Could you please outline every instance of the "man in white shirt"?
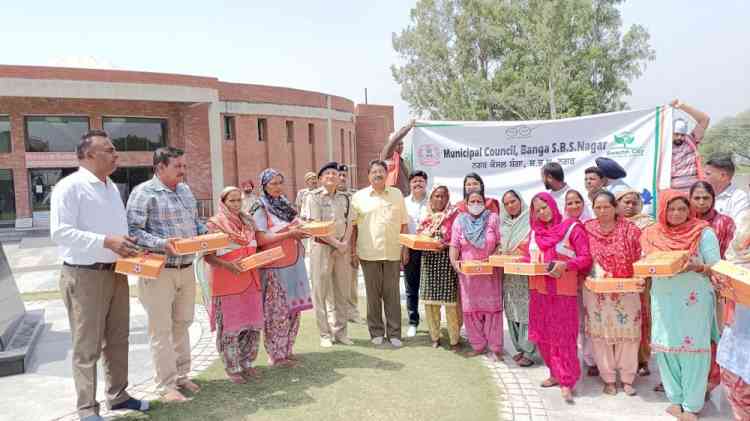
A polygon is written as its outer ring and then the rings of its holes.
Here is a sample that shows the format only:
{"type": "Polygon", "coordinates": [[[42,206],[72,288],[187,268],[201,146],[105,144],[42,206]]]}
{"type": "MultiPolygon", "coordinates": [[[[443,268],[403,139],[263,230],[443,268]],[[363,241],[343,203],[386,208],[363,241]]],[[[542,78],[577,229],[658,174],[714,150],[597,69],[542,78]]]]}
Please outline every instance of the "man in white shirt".
{"type": "Polygon", "coordinates": [[[745,191],[739,189],[732,181],[735,170],[735,166],[730,155],[727,154],[713,155],[707,162],[704,168],[704,174],[705,178],[712,186],[716,193],[715,208],[717,212],[730,216],[737,225],[741,219],[742,213],[750,209],[750,199],[745,191]]]}
{"type": "MultiPolygon", "coordinates": [[[[421,251],[406,249],[404,253],[408,253],[408,257],[407,262],[404,266],[405,284],[407,308],[409,323],[407,330],[407,337],[414,337],[420,320],[418,309],[418,302],[420,282],[421,251]]],[[[424,171],[419,170],[410,174],[409,179],[410,194],[405,199],[405,203],[408,216],[408,232],[414,235],[428,204],[428,199],[426,193],[426,188],[428,177],[424,171]]]]}
{"type": "Polygon", "coordinates": [[[549,162],[542,167],[541,172],[542,179],[545,189],[548,190],[550,195],[554,198],[560,212],[564,214],[565,206],[565,197],[567,193],[571,188],[564,180],[564,172],[562,166],[556,162],[549,162]]]}
{"type": "Polygon", "coordinates": [[[133,238],[129,237],[125,209],[117,187],[109,177],[117,167],[118,155],[106,132],[99,130],[91,130],[83,136],[76,150],[79,161],[79,170],[60,181],[51,194],[50,237],[58,245],[63,262],[60,281],[60,288],[69,318],[73,348],[73,374],[77,395],[77,411],[81,420],[90,421],[104,420],[99,416],[99,405],[96,398],[97,376],[97,362],[100,356],[104,358],[105,394],[108,406],[113,410],[125,409],[148,410],[148,402],[134,399],[125,391],[128,384],[129,290],[127,276],[113,272],[117,256],[129,257],[136,254],[138,250],[133,238]]]}

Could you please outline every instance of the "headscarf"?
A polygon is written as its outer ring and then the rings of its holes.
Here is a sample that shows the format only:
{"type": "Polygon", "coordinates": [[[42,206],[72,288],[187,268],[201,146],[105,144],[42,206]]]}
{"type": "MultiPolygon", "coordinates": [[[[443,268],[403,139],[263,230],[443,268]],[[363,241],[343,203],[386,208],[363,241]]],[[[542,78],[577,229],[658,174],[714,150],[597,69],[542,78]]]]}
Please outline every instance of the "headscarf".
{"type": "Polygon", "coordinates": [[[242,246],[247,246],[254,238],[254,232],[248,216],[241,212],[237,213],[232,212],[224,202],[227,196],[232,192],[237,192],[241,193],[240,189],[234,186],[228,186],[221,193],[220,198],[219,209],[217,213],[208,219],[207,226],[211,232],[219,231],[229,235],[232,242],[242,246]]]}
{"type": "Polygon", "coordinates": [[[284,195],[280,195],[279,197],[273,197],[266,192],[266,187],[271,180],[276,176],[280,176],[283,182],[284,178],[282,173],[272,168],[269,168],[260,173],[260,183],[262,187],[262,193],[259,199],[260,202],[267,212],[286,222],[292,222],[297,215],[297,212],[292,205],[284,195]]]}
{"type": "Polygon", "coordinates": [[[530,231],[530,221],[528,217],[529,207],[523,199],[515,190],[512,189],[507,191],[501,196],[501,200],[509,193],[514,195],[520,202],[521,207],[520,212],[515,218],[510,215],[505,208],[504,203],[500,208],[500,222],[501,242],[500,242],[502,253],[506,254],[512,252],[527,238],[530,231]]]}
{"type": "Polygon", "coordinates": [[[689,205],[689,201],[686,193],[671,189],[660,192],[657,219],[657,223],[650,226],[645,229],[641,238],[641,244],[644,253],[648,254],[655,251],[669,251],[688,250],[692,255],[696,254],[701,236],[703,230],[710,224],[695,217],[693,212],[691,211],[686,221],[676,226],[670,226],[667,221],[667,207],[673,200],[684,199],[689,205]]]}
{"type": "Polygon", "coordinates": [[[416,230],[418,234],[425,235],[430,237],[439,239],[444,243],[449,243],[453,223],[458,213],[458,209],[450,204],[450,192],[446,185],[435,185],[429,196],[430,202],[432,197],[438,189],[444,189],[447,195],[448,200],[445,208],[441,211],[436,212],[432,210],[431,203],[425,208],[425,214],[416,230]]]}
{"type": "Polygon", "coordinates": [[[715,208],[716,193],[711,184],[705,181],[698,181],[691,186],[689,193],[691,197],[695,189],[701,188],[711,195],[712,199],[712,203],[709,211],[702,215],[698,215],[697,209],[694,213],[697,218],[707,222],[713,229],[719,241],[721,259],[724,259],[726,252],[730,245],[730,243],[734,237],[736,226],[735,222],[728,215],[720,214],[715,208]]]}
{"type": "MultiPolygon", "coordinates": [[[[476,217],[467,212],[461,213],[458,219],[464,238],[476,248],[484,248],[486,239],[485,237],[488,219],[491,213],[491,210],[485,208],[480,215],[476,217]]],[[[485,200],[483,193],[479,192],[472,192],[480,195],[483,201],[485,200]]],[[[468,201],[469,195],[465,195],[465,201],[468,207],[468,201]]]]}
{"type": "Polygon", "coordinates": [[[653,219],[648,215],[642,213],[643,205],[643,200],[640,193],[633,189],[628,189],[615,193],[615,197],[618,203],[623,197],[629,194],[634,194],[636,198],[639,205],[638,209],[635,215],[634,214],[632,217],[626,218],[631,222],[637,226],[638,228],[643,229],[648,226],[654,223],[653,219]]]}
{"type": "Polygon", "coordinates": [[[578,222],[572,218],[563,219],[555,200],[548,192],[542,192],[536,194],[532,200],[529,216],[531,229],[534,233],[534,238],[536,243],[543,254],[545,263],[554,260],[557,256],[555,249],[556,245],[563,239],[570,226],[578,222]],[[545,202],[552,212],[552,217],[551,221],[547,223],[543,222],[536,217],[536,213],[533,206],[534,199],[539,199],[545,202]]]}
{"type": "Polygon", "coordinates": [[[603,232],[598,219],[593,219],[585,223],[585,228],[588,234],[591,255],[596,263],[602,267],[606,272],[610,273],[615,277],[633,277],[633,263],[641,257],[641,247],[639,241],[641,231],[632,223],[625,218],[617,216],[614,228],[611,232],[603,232]]]}

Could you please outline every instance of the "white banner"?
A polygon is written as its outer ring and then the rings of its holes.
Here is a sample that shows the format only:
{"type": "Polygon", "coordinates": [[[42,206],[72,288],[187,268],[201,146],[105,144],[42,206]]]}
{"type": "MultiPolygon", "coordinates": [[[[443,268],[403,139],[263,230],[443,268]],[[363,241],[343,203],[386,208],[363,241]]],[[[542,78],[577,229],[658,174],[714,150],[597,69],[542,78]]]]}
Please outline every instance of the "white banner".
{"type": "Polygon", "coordinates": [[[412,169],[425,171],[429,176],[429,185],[446,184],[451,190],[452,203],[462,199],[462,181],[467,173],[476,172],[483,178],[487,195],[500,199],[501,194],[512,187],[528,200],[536,193],[544,190],[541,178],[541,166],[550,161],[559,162],[564,169],[566,183],[586,196],[584,185],[584,169],[595,165],[595,158],[603,156],[616,160],[628,173],[622,181],[642,193],[647,209],[656,201],[656,190],[670,188],[672,107],[657,107],[656,109],[629,111],[558,120],[538,121],[481,122],[418,121],[405,139],[406,159],[411,161],[412,169]]]}

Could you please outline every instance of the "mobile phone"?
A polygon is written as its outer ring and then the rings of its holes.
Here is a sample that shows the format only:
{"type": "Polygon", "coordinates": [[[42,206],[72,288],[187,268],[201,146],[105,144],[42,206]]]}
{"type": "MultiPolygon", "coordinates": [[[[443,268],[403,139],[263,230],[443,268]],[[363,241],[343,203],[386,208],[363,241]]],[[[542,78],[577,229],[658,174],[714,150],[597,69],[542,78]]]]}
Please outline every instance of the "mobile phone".
{"type": "Polygon", "coordinates": [[[555,265],[555,263],[556,262],[552,261],[548,263],[547,268],[547,272],[551,272],[555,265]]]}

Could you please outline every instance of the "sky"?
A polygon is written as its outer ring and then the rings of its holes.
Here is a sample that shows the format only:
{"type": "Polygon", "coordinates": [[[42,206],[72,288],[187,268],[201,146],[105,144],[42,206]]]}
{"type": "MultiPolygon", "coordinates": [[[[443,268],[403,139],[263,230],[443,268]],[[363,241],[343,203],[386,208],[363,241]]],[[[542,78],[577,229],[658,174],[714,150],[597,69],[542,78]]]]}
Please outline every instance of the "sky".
{"type": "MultiPolygon", "coordinates": [[[[332,1],[170,1],[89,2],[69,0],[64,2],[45,2],[44,8],[24,2],[5,2],[1,7],[3,44],[0,63],[23,65],[69,65],[212,76],[224,81],[292,87],[342,96],[361,104],[367,87],[369,104],[394,104],[396,127],[410,118],[409,106],[400,98],[400,87],[392,78],[390,66],[399,60],[391,45],[392,34],[407,27],[415,0],[392,0],[336,2],[332,1]]],[[[650,32],[657,59],[649,64],[642,77],[631,84],[632,94],[628,99],[631,108],[644,108],[664,104],[676,97],[709,113],[715,122],[750,108],[750,2],[743,0],[724,0],[717,2],[690,0],[629,0],[621,6],[624,28],[640,23],[650,32]]]]}

